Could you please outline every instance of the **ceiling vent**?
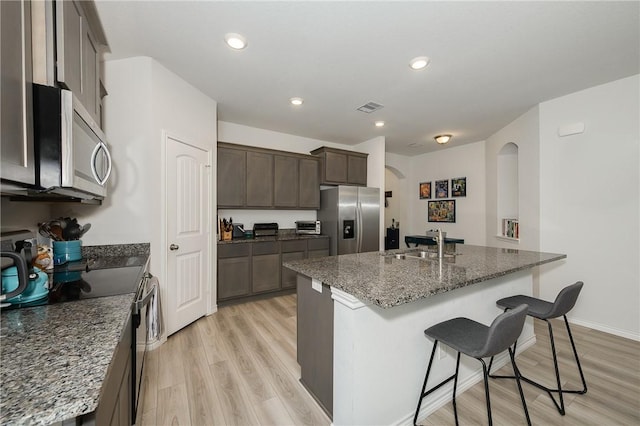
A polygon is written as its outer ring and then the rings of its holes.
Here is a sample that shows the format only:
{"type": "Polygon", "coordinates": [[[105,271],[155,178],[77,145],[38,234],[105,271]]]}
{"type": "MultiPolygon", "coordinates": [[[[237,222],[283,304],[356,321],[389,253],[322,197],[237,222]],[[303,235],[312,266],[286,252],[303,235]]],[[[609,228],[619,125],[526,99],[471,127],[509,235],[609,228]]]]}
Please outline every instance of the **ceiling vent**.
{"type": "Polygon", "coordinates": [[[384,107],[383,106],[383,105],[373,102],[368,102],[368,103],[357,108],[357,110],[366,113],[371,113],[384,107]]]}

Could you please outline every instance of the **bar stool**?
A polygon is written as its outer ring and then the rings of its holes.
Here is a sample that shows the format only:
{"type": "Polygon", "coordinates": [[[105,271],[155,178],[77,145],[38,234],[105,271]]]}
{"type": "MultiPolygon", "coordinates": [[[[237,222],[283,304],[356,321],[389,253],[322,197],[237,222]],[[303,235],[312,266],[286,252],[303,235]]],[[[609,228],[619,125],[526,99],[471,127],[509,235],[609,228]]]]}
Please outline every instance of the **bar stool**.
{"type": "MultiPolygon", "coordinates": [[[[501,299],[496,302],[498,306],[502,307],[507,311],[516,307],[522,304],[527,304],[528,308],[527,315],[543,320],[547,322],[556,377],[557,388],[552,389],[521,375],[520,378],[526,382],[537,387],[542,390],[546,391],[561,415],[565,415],[565,409],[563,395],[565,393],[585,394],[587,391],[587,386],[566,315],[574,306],[577,300],[579,294],[583,286],[583,282],[579,281],[562,289],[553,303],[528,296],[519,295],[501,299]],[[570,390],[562,389],[559,371],[552,326],[550,320],[561,316],[563,317],[583,386],[583,390],[570,390]],[[558,393],[559,397],[559,403],[557,402],[552,393],[558,393]]],[[[514,376],[499,376],[488,374],[492,378],[514,378],[514,376]]],[[[491,369],[492,358],[489,365],[489,373],[491,369]]]]}
{"type": "Polygon", "coordinates": [[[508,349],[528,426],[531,424],[519,377],[519,373],[514,360],[514,352],[510,349],[522,331],[528,306],[523,305],[503,313],[494,319],[489,327],[467,318],[456,318],[437,324],[423,331],[426,336],[435,339],[428,366],[414,418],[415,426],[423,398],[453,379],[453,404],[456,426],[458,422],[458,418],[456,406],[456,391],[461,352],[482,362],[486,401],[489,425],[492,425],[492,421],[488,381],[488,370],[483,358],[496,355],[508,349]],[[432,366],[437,346],[439,341],[458,351],[455,374],[425,392],[427,383],[432,366]]]}

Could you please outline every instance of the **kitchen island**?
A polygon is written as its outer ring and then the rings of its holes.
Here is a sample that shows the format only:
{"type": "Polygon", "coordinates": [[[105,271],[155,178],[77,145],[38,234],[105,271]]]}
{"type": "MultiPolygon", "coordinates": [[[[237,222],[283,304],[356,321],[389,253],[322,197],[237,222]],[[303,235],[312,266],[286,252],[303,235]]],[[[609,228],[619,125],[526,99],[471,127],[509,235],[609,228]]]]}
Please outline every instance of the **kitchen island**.
{"type": "MultiPolygon", "coordinates": [[[[431,252],[420,258],[420,249],[397,250],[383,253],[363,253],[286,262],[285,266],[298,272],[298,359],[301,366],[301,381],[332,417],[334,425],[361,424],[411,424],[432,343],[424,337],[423,330],[438,322],[462,315],[487,324],[501,312],[494,301],[511,294],[532,294],[532,267],[562,259],[567,255],[465,245],[459,245],[442,260],[431,252]],[[322,379],[328,369],[331,384],[322,379]]],[[[438,363],[430,381],[436,383],[453,373],[456,355],[446,348],[438,352],[438,363]]],[[[481,379],[478,363],[462,357],[458,388],[463,391],[481,379]]],[[[452,384],[443,387],[425,400],[419,418],[423,417],[451,399],[452,384]]],[[[529,319],[520,338],[519,348],[525,349],[535,342],[532,323],[529,319]]],[[[507,357],[503,355],[497,359],[498,366],[506,363],[507,357]]]]}

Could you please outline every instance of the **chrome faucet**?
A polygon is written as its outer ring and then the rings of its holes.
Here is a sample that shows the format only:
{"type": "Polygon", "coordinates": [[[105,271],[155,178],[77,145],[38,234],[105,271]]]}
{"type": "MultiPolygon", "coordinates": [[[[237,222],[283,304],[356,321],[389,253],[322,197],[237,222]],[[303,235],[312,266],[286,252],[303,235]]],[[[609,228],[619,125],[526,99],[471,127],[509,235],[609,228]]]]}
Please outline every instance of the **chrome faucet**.
{"type": "Polygon", "coordinates": [[[438,235],[432,239],[437,243],[438,249],[438,258],[440,259],[444,258],[444,240],[441,229],[437,229],[438,235]]]}

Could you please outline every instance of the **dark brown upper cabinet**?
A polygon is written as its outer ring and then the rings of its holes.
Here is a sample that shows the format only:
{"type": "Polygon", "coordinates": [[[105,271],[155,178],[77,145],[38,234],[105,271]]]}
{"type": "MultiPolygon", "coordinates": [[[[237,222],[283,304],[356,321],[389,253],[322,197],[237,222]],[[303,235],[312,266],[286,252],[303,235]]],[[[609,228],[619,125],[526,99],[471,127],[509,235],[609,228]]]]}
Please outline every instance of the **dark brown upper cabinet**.
{"type": "Polygon", "coordinates": [[[320,184],[331,185],[350,185],[367,186],[367,160],[368,154],[326,147],[321,147],[310,152],[321,159],[320,184]]]}
{"type": "Polygon", "coordinates": [[[258,209],[320,209],[319,159],[313,156],[219,142],[218,147],[217,174],[217,208],[258,209]]]}

